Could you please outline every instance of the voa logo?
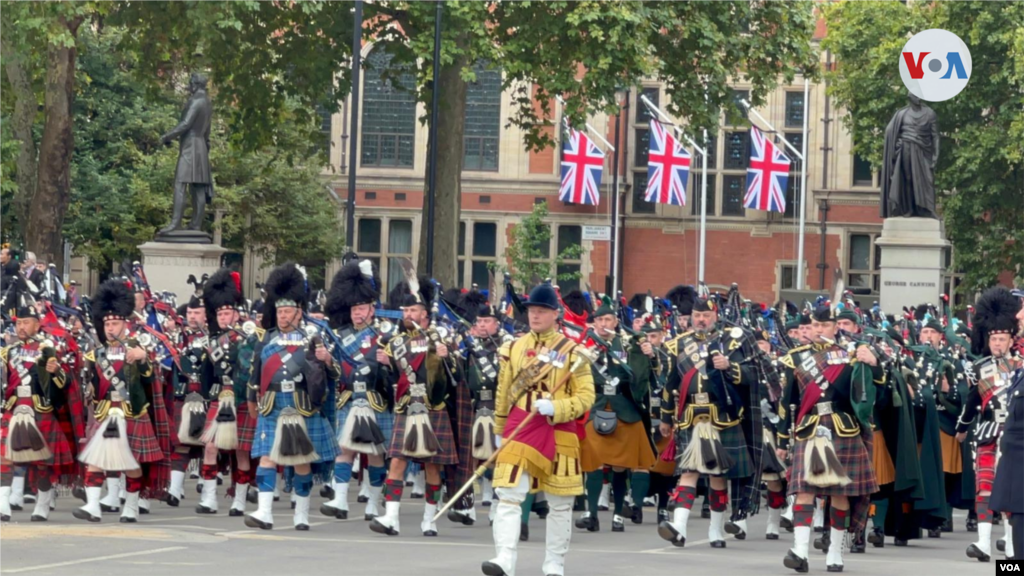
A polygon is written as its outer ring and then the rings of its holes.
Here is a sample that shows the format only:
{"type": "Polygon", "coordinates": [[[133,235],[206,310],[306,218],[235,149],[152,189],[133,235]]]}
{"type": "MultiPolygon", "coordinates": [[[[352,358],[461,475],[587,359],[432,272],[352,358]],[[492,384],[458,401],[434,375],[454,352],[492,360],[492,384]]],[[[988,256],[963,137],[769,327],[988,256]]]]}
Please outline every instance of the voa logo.
{"type": "Polygon", "coordinates": [[[966,44],[954,33],[940,29],[930,29],[918,33],[909,39],[902,49],[899,60],[900,77],[908,90],[923,100],[933,102],[941,102],[955,97],[967,86],[972,70],[972,61],[970,52],[966,44]]]}

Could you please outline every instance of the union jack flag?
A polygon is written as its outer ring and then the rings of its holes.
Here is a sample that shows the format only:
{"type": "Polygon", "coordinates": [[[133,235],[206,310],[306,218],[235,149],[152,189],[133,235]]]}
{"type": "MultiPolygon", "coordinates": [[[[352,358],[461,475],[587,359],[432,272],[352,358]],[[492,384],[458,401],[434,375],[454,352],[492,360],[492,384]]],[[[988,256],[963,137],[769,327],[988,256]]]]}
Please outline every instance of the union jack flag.
{"type": "Polygon", "coordinates": [[[784,213],[786,208],[785,192],[791,160],[760,131],[755,127],[751,127],[751,156],[747,174],[747,190],[744,200],[744,207],[752,209],[784,213]]]}
{"type": "Polygon", "coordinates": [[[680,206],[686,206],[685,192],[691,163],[691,156],[662,124],[652,119],[650,123],[651,127],[648,160],[648,178],[645,201],[680,206]]]}
{"type": "Polygon", "coordinates": [[[559,199],[565,202],[577,204],[598,205],[600,194],[599,190],[603,168],[605,155],[584,133],[568,128],[568,134],[565,138],[561,166],[561,183],[559,193],[559,199]]]}

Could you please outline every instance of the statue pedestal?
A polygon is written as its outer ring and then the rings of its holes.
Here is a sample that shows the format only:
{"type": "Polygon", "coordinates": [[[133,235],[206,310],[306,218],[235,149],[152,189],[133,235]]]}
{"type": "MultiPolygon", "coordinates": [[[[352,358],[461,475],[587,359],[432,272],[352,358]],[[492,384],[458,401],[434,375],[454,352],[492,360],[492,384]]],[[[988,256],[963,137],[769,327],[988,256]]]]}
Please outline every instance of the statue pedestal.
{"type": "Polygon", "coordinates": [[[942,276],[945,268],[944,251],[950,244],[945,238],[944,225],[940,220],[925,218],[907,218],[896,217],[884,219],[882,235],[875,242],[881,249],[880,306],[883,312],[898,315],[904,306],[911,307],[924,303],[939,304],[939,298],[943,290],[942,276]]]}
{"type": "Polygon", "coordinates": [[[199,280],[204,273],[212,275],[221,265],[221,256],[228,251],[217,244],[173,243],[152,241],[139,246],[143,256],[143,263],[152,291],[169,291],[175,293],[179,304],[187,302],[190,295],[194,293],[194,287],[186,281],[191,273],[199,280]]]}

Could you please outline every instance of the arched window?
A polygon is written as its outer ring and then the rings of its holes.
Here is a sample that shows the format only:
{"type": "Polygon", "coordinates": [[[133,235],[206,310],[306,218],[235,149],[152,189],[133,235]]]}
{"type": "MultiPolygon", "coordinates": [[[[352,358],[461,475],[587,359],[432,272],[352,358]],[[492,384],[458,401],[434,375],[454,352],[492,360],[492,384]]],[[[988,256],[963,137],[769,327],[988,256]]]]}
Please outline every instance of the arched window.
{"type": "Polygon", "coordinates": [[[361,150],[361,166],[413,167],[416,114],[416,101],[412,90],[415,85],[415,78],[410,70],[389,70],[394,79],[386,77],[393,55],[379,49],[373,51],[367,58],[368,68],[364,75],[361,150]]]}
{"type": "Polygon", "coordinates": [[[496,171],[498,167],[500,127],[501,123],[500,114],[502,87],[501,69],[489,67],[489,63],[481,62],[474,66],[476,81],[468,83],[467,87],[465,117],[464,160],[463,169],[469,171],[496,171]]]}

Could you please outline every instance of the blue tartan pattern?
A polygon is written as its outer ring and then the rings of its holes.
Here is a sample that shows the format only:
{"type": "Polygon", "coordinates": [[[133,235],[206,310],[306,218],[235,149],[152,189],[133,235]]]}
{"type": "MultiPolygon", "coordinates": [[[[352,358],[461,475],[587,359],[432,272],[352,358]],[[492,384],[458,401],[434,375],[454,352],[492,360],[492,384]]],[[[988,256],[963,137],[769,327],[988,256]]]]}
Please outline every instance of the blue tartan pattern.
{"type": "MultiPolygon", "coordinates": [[[[282,411],[286,408],[295,406],[293,394],[289,393],[276,393],[274,401],[274,407],[269,415],[259,415],[251,454],[253,458],[268,456],[271,452],[275,438],[277,419],[282,411]]],[[[306,418],[307,432],[319,458],[317,462],[333,461],[336,457],[338,452],[337,441],[331,425],[320,411],[311,416],[306,418]]]]}
{"type": "MultiPolygon", "coordinates": [[[[384,450],[387,450],[393,433],[394,425],[394,414],[389,411],[380,412],[374,411],[377,424],[380,429],[385,439],[384,450]]],[[[340,445],[342,433],[349,413],[351,409],[351,403],[347,403],[344,407],[336,411],[336,442],[340,445]]]]}

